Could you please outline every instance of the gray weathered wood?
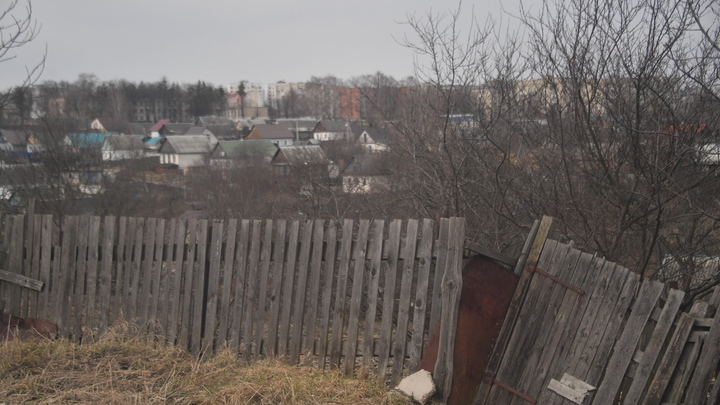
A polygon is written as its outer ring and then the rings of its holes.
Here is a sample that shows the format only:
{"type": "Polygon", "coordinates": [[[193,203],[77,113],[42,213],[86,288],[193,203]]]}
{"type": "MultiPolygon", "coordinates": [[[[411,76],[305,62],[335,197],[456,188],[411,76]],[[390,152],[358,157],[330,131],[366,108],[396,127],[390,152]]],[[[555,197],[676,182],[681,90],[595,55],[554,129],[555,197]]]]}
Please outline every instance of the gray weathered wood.
{"type": "Polygon", "coordinates": [[[243,326],[243,346],[242,351],[243,357],[246,361],[250,361],[254,349],[252,345],[261,343],[253,341],[253,333],[254,321],[257,309],[258,272],[261,244],[261,227],[262,221],[258,220],[253,221],[251,244],[247,272],[247,278],[245,304],[245,312],[243,326]]]}
{"type": "MultiPolygon", "coordinates": [[[[153,260],[151,283],[150,290],[150,298],[147,321],[148,327],[148,341],[154,341],[158,330],[157,326],[161,324],[164,319],[158,312],[160,294],[161,290],[160,284],[162,279],[163,267],[163,252],[165,249],[165,238],[166,228],[164,219],[158,219],[156,226],[155,245],[155,250],[153,260]]],[[[169,234],[172,235],[175,227],[171,227],[169,234]]]]}
{"type": "Polygon", "coordinates": [[[71,313],[73,298],[72,294],[73,288],[74,274],[73,276],[75,249],[76,247],[75,238],[77,234],[77,227],[78,221],[77,217],[66,217],[63,225],[62,256],[60,266],[61,272],[58,293],[56,296],[56,306],[55,318],[58,328],[59,336],[63,338],[69,338],[71,331],[71,323],[72,317],[67,315],[71,313]]]}
{"type": "Polygon", "coordinates": [[[48,305],[49,301],[52,276],[51,270],[52,248],[52,215],[42,215],[41,229],[42,235],[41,239],[40,276],[40,280],[44,282],[44,287],[40,292],[38,299],[38,317],[41,319],[49,319],[48,305]]]}
{"type": "Polygon", "coordinates": [[[127,243],[129,221],[127,217],[120,217],[118,223],[118,244],[116,249],[117,259],[115,265],[116,266],[115,273],[113,294],[114,292],[114,300],[111,306],[111,319],[119,319],[124,316],[124,302],[123,297],[124,291],[125,269],[125,259],[128,250],[127,243]]]}
{"type": "Polygon", "coordinates": [[[0,280],[11,283],[15,285],[36,291],[42,291],[44,283],[40,280],[34,279],[24,276],[20,274],[13,273],[5,270],[0,270],[0,280]]]}
{"type": "Polygon", "coordinates": [[[265,220],[265,234],[260,259],[261,265],[259,275],[259,286],[257,292],[257,309],[254,315],[255,330],[253,350],[253,359],[260,359],[262,344],[266,332],[265,323],[267,313],[266,306],[271,257],[273,234],[273,220],[265,220]]]}
{"type": "Polygon", "coordinates": [[[660,405],[662,400],[663,395],[668,385],[677,364],[679,360],[693,325],[693,317],[685,313],[681,313],[675,331],[658,368],[654,378],[649,387],[645,398],[642,405],[660,405]]]}
{"type": "Polygon", "coordinates": [[[102,253],[101,264],[99,274],[99,285],[98,289],[99,293],[98,310],[99,314],[98,323],[98,329],[100,334],[104,333],[112,320],[111,315],[112,276],[113,254],[113,250],[115,231],[115,217],[111,216],[104,217],[102,248],[102,253]]]}
{"type": "Polygon", "coordinates": [[[408,348],[409,354],[408,368],[411,373],[416,371],[422,357],[425,333],[425,321],[428,304],[428,296],[429,278],[432,259],[432,248],[434,232],[434,224],[432,220],[427,219],[423,220],[421,240],[418,247],[418,277],[415,297],[413,303],[413,330],[410,344],[408,348]]]}
{"type": "Polygon", "coordinates": [[[280,300],[280,317],[278,329],[278,337],[277,352],[280,357],[284,357],[288,355],[288,340],[290,332],[290,324],[292,308],[295,274],[297,260],[299,229],[299,221],[292,221],[288,238],[287,256],[285,260],[283,281],[282,296],[280,300]]]}
{"type": "Polygon", "coordinates": [[[100,217],[92,216],[89,220],[88,244],[86,280],[86,295],[87,299],[86,312],[86,329],[92,339],[98,333],[97,324],[98,315],[97,312],[97,302],[99,298],[97,294],[98,272],[98,259],[99,257],[98,250],[100,242],[100,217]]]}
{"type": "Polygon", "coordinates": [[[132,217],[127,219],[125,250],[125,254],[123,266],[123,278],[121,283],[122,287],[122,305],[123,315],[126,320],[130,320],[130,316],[128,310],[129,308],[131,284],[133,273],[133,259],[136,254],[137,247],[136,244],[136,233],[137,228],[142,229],[142,225],[138,224],[138,218],[132,217]]]}
{"type": "Polygon", "coordinates": [[[380,382],[385,382],[385,377],[390,354],[393,325],[393,317],[395,298],[395,292],[397,280],[397,270],[400,246],[401,228],[402,224],[400,220],[394,220],[390,223],[389,230],[389,236],[387,249],[388,255],[383,288],[382,314],[380,330],[380,335],[378,341],[378,366],[377,377],[380,382]]]}
{"type": "MultiPolygon", "coordinates": [[[[6,271],[22,276],[23,270],[24,231],[24,221],[22,215],[16,215],[7,219],[12,219],[12,223],[10,243],[10,250],[8,254],[8,267],[6,271]]],[[[2,283],[6,285],[7,297],[6,309],[9,315],[20,317],[21,311],[21,288],[14,284],[10,284],[2,283]]]]}
{"type": "Polygon", "coordinates": [[[141,260],[141,272],[138,278],[140,280],[139,287],[137,294],[138,306],[136,310],[136,315],[138,319],[138,323],[140,330],[147,330],[148,326],[147,324],[150,300],[151,292],[151,285],[153,264],[156,245],[155,241],[157,224],[157,218],[147,218],[145,226],[145,236],[143,257],[141,260]]]}
{"type": "Polygon", "coordinates": [[[433,281],[433,287],[431,293],[431,301],[432,305],[430,309],[431,310],[429,327],[432,332],[436,327],[439,321],[442,309],[442,287],[441,289],[443,274],[446,264],[448,251],[447,246],[449,234],[449,222],[447,218],[440,219],[438,234],[437,249],[437,254],[435,262],[435,269],[433,281]]]}
{"type": "Polygon", "coordinates": [[[186,235],[186,220],[178,219],[177,224],[176,231],[174,235],[174,244],[175,256],[172,269],[169,269],[169,278],[170,290],[167,314],[166,333],[166,341],[170,344],[175,344],[178,333],[178,329],[180,324],[179,320],[182,314],[181,307],[183,272],[184,254],[186,235]]]}
{"type": "Polygon", "coordinates": [[[705,399],[708,394],[712,378],[715,376],[715,371],[720,361],[720,315],[716,314],[708,334],[703,345],[702,350],[693,375],[688,386],[684,404],[699,404],[705,399]]]}
{"type": "MultiPolygon", "coordinates": [[[[29,278],[43,281],[40,276],[40,262],[41,248],[42,226],[42,215],[34,215],[32,236],[33,235],[32,247],[31,251],[28,247],[28,255],[31,262],[29,278]]],[[[39,292],[30,290],[28,294],[28,316],[32,318],[38,318],[39,292]]]]}
{"type": "Polygon", "coordinates": [[[154,299],[156,305],[156,318],[154,330],[158,341],[165,342],[168,336],[168,314],[170,305],[170,301],[172,292],[175,257],[174,252],[177,229],[177,220],[173,218],[169,220],[168,227],[163,233],[164,241],[163,251],[160,256],[159,289],[157,295],[154,299]]]}
{"type": "MultiPolygon", "coordinates": [[[[532,273],[526,271],[529,265],[535,265],[544,247],[546,240],[553,233],[555,225],[554,219],[550,217],[543,217],[535,234],[531,234],[527,239],[531,247],[528,252],[526,258],[523,254],[518,262],[515,273],[520,275],[519,281],[505,317],[502,327],[497,339],[492,355],[489,360],[486,369],[486,373],[494,378],[497,373],[506,350],[528,287],[533,277],[532,273]]],[[[482,384],[478,390],[475,401],[476,403],[485,404],[489,404],[489,395],[494,385],[488,384],[482,384]]],[[[430,328],[435,327],[431,323],[430,328]]]]}
{"type": "Polygon", "coordinates": [[[405,366],[404,362],[405,358],[410,310],[410,303],[412,292],[412,285],[415,262],[415,254],[417,246],[418,226],[418,220],[411,219],[407,221],[405,253],[402,268],[400,294],[398,305],[398,310],[396,330],[396,336],[393,353],[393,361],[391,385],[396,386],[400,381],[405,366]]]}
{"type": "Polygon", "coordinates": [[[280,220],[276,222],[277,229],[275,241],[275,247],[273,250],[273,267],[272,288],[270,298],[270,306],[268,322],[268,337],[266,351],[267,355],[273,357],[277,357],[277,349],[278,333],[280,318],[280,312],[283,282],[283,272],[285,256],[285,247],[287,224],[286,220],[280,220]]]}
{"type": "Polygon", "coordinates": [[[366,368],[370,366],[374,356],[374,338],[376,330],[375,321],[377,310],[377,306],[382,259],[382,253],[384,229],[384,220],[373,220],[373,230],[370,239],[368,252],[370,257],[370,271],[368,277],[368,297],[363,340],[363,364],[366,368]]]}
{"type": "Polygon", "coordinates": [[[229,219],[226,233],[225,250],[223,261],[222,280],[222,289],[220,301],[220,312],[217,337],[215,343],[215,347],[221,347],[229,340],[228,329],[230,315],[231,301],[230,302],[236,244],[237,228],[237,219],[229,219]]]}
{"type": "Polygon", "coordinates": [[[367,242],[369,230],[369,220],[360,220],[359,229],[357,239],[357,246],[354,258],[354,267],[350,303],[350,311],[348,317],[347,341],[345,357],[344,371],[346,375],[351,375],[354,371],[356,359],[358,342],[360,312],[362,301],[362,295],[364,279],[367,242]]]}
{"type": "Polygon", "coordinates": [[[600,385],[594,399],[594,404],[608,404],[612,402],[617,394],[628,366],[631,360],[644,326],[648,319],[663,289],[663,283],[645,280],[640,290],[622,334],[616,343],[606,369],[605,377],[600,385]]]}
{"type": "MultiPolygon", "coordinates": [[[[23,243],[24,247],[22,267],[19,273],[30,279],[37,279],[37,277],[32,275],[32,258],[33,246],[35,239],[33,234],[35,229],[34,200],[33,198],[29,204],[27,213],[24,217],[25,224],[24,235],[24,239],[23,243]]],[[[30,303],[30,289],[23,288],[19,290],[21,295],[20,304],[20,317],[23,318],[28,317],[30,308],[32,305],[30,303]]]]}
{"type": "Polygon", "coordinates": [[[340,366],[342,346],[342,338],[344,334],[344,330],[345,310],[347,298],[347,289],[351,246],[353,230],[353,220],[345,219],[343,223],[341,244],[339,256],[337,288],[334,303],[334,311],[332,325],[332,338],[330,348],[330,369],[338,369],[340,366]]]}
{"type": "Polygon", "coordinates": [[[187,230],[187,241],[184,250],[182,275],[183,279],[181,315],[181,321],[179,329],[178,344],[182,349],[188,349],[190,340],[190,329],[192,310],[192,300],[195,278],[195,259],[198,230],[198,224],[195,218],[188,219],[187,230]]]}
{"type": "Polygon", "coordinates": [[[337,231],[337,224],[331,220],[327,226],[327,249],[325,257],[324,282],[320,312],[321,320],[319,336],[318,360],[319,368],[324,371],[326,365],[326,357],[328,350],[331,309],[333,289],[333,280],[335,272],[335,266],[337,231]]]}
{"type": "Polygon", "coordinates": [[[245,307],[244,299],[245,293],[249,240],[250,224],[250,220],[242,220],[235,254],[235,258],[236,268],[234,280],[235,285],[233,310],[231,315],[232,319],[230,326],[230,342],[229,346],[231,350],[236,351],[238,350],[240,343],[242,323],[242,318],[245,307]]]}
{"type": "Polygon", "coordinates": [[[436,382],[439,394],[446,402],[449,396],[452,384],[455,334],[457,325],[458,308],[460,299],[460,292],[462,288],[462,268],[463,246],[465,235],[465,218],[452,217],[450,221],[448,244],[448,256],[442,282],[442,311],[439,337],[438,354],[434,369],[433,378],[436,382]]]}
{"type": "Polygon", "coordinates": [[[212,354],[214,347],[217,319],[218,293],[220,285],[220,271],[224,224],[222,221],[215,221],[212,226],[211,240],[209,256],[209,269],[207,283],[207,296],[205,302],[205,328],[202,339],[202,354],[212,354]]]}
{"type": "Polygon", "coordinates": [[[297,274],[297,279],[295,293],[295,298],[293,302],[293,309],[292,326],[289,346],[290,350],[290,354],[288,360],[290,364],[298,364],[301,348],[303,324],[303,317],[305,306],[306,296],[307,278],[312,241],[313,221],[306,221],[304,227],[299,259],[297,274]]]}
{"type": "Polygon", "coordinates": [[[685,293],[678,290],[670,290],[668,297],[659,319],[656,324],[651,338],[644,351],[644,353],[633,378],[632,384],[625,397],[625,403],[629,405],[638,403],[645,390],[658,357],[676,318],[677,313],[682,303],[685,293]]]}
{"type": "Polygon", "coordinates": [[[72,339],[74,343],[79,343],[84,333],[83,328],[84,324],[83,309],[85,301],[85,289],[88,239],[89,221],[89,217],[84,216],[79,218],[79,225],[77,237],[77,253],[70,256],[76,256],[74,265],[75,269],[74,273],[76,278],[73,281],[74,286],[73,315],[72,339]]]}
{"type": "Polygon", "coordinates": [[[484,256],[492,259],[500,263],[505,264],[514,268],[517,264],[518,261],[517,258],[513,258],[497,252],[495,252],[483,246],[468,240],[465,243],[464,248],[476,254],[484,256]]]}
{"type": "Polygon", "coordinates": [[[205,307],[205,287],[207,272],[207,265],[206,261],[207,257],[208,227],[208,220],[201,220],[199,230],[198,239],[196,267],[196,278],[193,282],[194,286],[193,293],[192,332],[190,344],[190,351],[196,356],[201,355],[203,311],[205,307]]]}
{"type": "Polygon", "coordinates": [[[305,316],[304,323],[306,332],[303,347],[303,352],[306,353],[310,351],[314,351],[316,344],[318,304],[320,297],[320,279],[323,254],[324,228],[325,224],[323,220],[315,220],[312,251],[310,269],[309,282],[307,290],[308,294],[306,302],[307,310],[305,316]]]}

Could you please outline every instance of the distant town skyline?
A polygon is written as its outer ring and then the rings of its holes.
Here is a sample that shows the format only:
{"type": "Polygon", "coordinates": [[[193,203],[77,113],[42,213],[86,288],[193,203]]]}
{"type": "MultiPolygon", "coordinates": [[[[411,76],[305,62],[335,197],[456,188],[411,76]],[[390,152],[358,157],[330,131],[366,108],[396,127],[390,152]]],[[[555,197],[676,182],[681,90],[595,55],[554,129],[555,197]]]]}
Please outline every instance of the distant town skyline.
{"type": "MultiPolygon", "coordinates": [[[[313,76],[332,75],[344,80],[378,71],[399,79],[413,75],[413,53],[398,43],[404,36],[412,37],[411,29],[402,23],[410,14],[440,13],[456,9],[459,2],[430,0],[398,0],[390,2],[371,0],[362,3],[325,0],[313,0],[301,3],[283,0],[247,4],[228,0],[128,0],[121,2],[32,0],[33,18],[38,22],[39,34],[33,42],[15,50],[13,60],[0,62],[0,91],[20,84],[28,68],[37,63],[47,51],[46,67],[39,81],[75,81],[81,73],[95,74],[100,81],[120,80],[154,82],[166,77],[171,82],[192,83],[202,80],[217,86],[223,86],[243,80],[256,83],[306,82],[313,76]]],[[[490,15],[500,21],[502,10],[499,0],[484,2],[473,0],[462,2],[462,21],[467,24],[473,12],[481,25],[490,15]]],[[[16,18],[24,18],[25,5],[21,0],[15,14],[16,18]]],[[[509,11],[516,11],[520,0],[515,0],[512,7],[505,1],[502,7],[509,11]]]]}

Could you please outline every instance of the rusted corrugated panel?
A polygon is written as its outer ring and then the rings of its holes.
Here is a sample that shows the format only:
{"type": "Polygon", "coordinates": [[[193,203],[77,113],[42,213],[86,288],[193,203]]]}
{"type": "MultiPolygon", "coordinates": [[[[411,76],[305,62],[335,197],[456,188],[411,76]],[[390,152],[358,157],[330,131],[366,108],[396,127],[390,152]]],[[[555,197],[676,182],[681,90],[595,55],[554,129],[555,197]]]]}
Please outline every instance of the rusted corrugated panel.
{"type": "MultiPolygon", "coordinates": [[[[519,277],[498,263],[483,256],[473,256],[463,268],[463,281],[458,318],[453,368],[453,382],[448,404],[470,404],[474,399],[477,389],[480,384],[495,341],[498,335],[518,281],[519,277]]],[[[439,324],[434,326],[434,332],[419,367],[432,373],[437,356],[439,324]]]]}

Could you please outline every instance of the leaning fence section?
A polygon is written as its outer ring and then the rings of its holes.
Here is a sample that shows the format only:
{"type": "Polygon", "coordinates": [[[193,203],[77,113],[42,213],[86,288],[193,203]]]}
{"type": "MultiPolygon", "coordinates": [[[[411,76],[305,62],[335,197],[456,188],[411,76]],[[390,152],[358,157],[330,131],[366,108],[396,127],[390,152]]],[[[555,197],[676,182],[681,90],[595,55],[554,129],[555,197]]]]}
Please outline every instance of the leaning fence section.
{"type": "Polygon", "coordinates": [[[438,224],[431,220],[349,220],[339,221],[229,220],[225,221],[83,216],[65,218],[57,224],[51,215],[8,216],[5,222],[5,258],[2,270],[28,282],[35,281],[35,290],[19,283],[0,282],[0,299],[11,316],[43,318],[57,323],[60,336],[79,342],[98,338],[113,323],[126,320],[144,339],[178,345],[199,356],[229,347],[246,360],[280,356],[292,363],[312,364],[320,368],[339,368],[350,374],[362,367],[382,379],[394,382],[418,366],[431,327],[441,319],[443,298],[452,306],[455,298],[442,291],[444,273],[460,274],[464,229],[462,219],[444,219],[438,224]]]}

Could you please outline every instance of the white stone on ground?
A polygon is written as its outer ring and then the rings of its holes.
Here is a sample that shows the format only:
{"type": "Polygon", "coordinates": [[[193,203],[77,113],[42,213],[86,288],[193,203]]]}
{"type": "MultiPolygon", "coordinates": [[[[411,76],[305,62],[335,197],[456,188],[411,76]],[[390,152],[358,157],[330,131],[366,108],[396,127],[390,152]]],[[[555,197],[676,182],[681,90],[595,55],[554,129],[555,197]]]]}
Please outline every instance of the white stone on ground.
{"type": "Polygon", "coordinates": [[[431,373],[425,370],[421,370],[403,379],[395,389],[403,394],[413,398],[413,399],[421,404],[426,404],[435,393],[436,389],[434,382],[433,382],[431,373]]]}

